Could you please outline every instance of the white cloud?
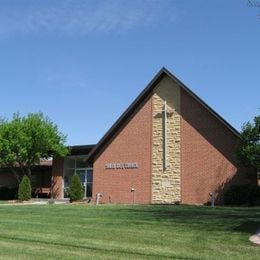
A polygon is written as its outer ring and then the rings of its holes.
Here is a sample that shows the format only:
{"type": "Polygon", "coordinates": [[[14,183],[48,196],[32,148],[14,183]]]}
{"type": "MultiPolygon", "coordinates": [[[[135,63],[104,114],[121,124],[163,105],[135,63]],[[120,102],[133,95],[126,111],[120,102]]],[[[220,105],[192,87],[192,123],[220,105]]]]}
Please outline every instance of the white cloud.
{"type": "Polygon", "coordinates": [[[146,28],[167,20],[170,21],[173,15],[169,10],[169,1],[143,0],[108,0],[100,1],[75,0],[71,1],[54,1],[47,5],[37,3],[33,5],[23,6],[21,9],[17,8],[1,8],[0,13],[0,35],[16,33],[29,34],[33,33],[67,35],[86,35],[93,32],[98,33],[121,32],[128,31],[135,28],[146,28]]]}

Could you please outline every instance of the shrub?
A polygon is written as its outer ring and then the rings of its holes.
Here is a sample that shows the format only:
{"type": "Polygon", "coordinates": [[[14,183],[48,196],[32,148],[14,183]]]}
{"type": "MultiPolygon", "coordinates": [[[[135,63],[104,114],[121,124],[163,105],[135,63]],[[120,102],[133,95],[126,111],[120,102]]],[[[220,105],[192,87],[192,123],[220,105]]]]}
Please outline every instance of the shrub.
{"type": "Polygon", "coordinates": [[[69,192],[69,197],[71,202],[73,201],[82,200],[84,195],[83,192],[83,188],[82,184],[78,175],[73,175],[69,189],[68,194],[69,192]]]}
{"type": "Polygon", "coordinates": [[[24,175],[21,182],[20,182],[18,190],[18,199],[23,201],[26,200],[30,200],[31,198],[31,191],[32,193],[30,178],[29,180],[28,176],[24,175]]]}
{"type": "Polygon", "coordinates": [[[225,192],[224,197],[224,203],[227,205],[239,206],[242,205],[252,206],[255,205],[259,195],[259,191],[258,187],[250,185],[244,185],[236,185],[232,186],[225,192]]]}

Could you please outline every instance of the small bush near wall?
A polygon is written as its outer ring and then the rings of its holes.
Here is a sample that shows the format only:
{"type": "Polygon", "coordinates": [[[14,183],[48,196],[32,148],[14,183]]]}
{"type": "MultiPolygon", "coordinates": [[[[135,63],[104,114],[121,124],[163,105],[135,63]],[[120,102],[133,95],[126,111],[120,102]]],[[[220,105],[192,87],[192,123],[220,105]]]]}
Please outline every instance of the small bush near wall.
{"type": "Polygon", "coordinates": [[[82,184],[78,175],[73,175],[69,189],[68,194],[69,192],[69,197],[71,202],[74,201],[82,200],[84,195],[83,192],[83,188],[82,184]]]}
{"type": "Polygon", "coordinates": [[[19,183],[18,195],[18,199],[23,201],[30,200],[31,198],[31,194],[32,192],[30,178],[29,180],[28,176],[24,175],[20,184],[19,183]]]}
{"type": "Polygon", "coordinates": [[[259,193],[260,195],[259,189],[257,186],[243,185],[235,185],[237,186],[232,186],[228,189],[224,195],[224,201],[225,205],[229,205],[238,206],[242,205],[245,206],[254,206],[258,200],[259,198],[259,193]]]}

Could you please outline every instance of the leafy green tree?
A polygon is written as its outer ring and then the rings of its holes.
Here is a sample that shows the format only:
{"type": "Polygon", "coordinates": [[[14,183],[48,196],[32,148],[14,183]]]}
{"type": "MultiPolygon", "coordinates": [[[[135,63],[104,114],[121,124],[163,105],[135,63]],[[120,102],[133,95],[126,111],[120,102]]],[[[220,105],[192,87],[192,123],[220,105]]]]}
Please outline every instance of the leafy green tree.
{"type": "Polygon", "coordinates": [[[23,201],[28,200],[32,199],[31,198],[31,191],[32,191],[31,187],[31,183],[29,178],[27,177],[29,176],[24,175],[21,182],[20,181],[18,192],[18,199],[23,201]]]}
{"type": "Polygon", "coordinates": [[[69,189],[69,192],[68,190],[70,200],[73,201],[82,200],[84,195],[83,192],[83,188],[82,184],[78,175],[73,175],[69,189]]]}
{"type": "Polygon", "coordinates": [[[241,136],[241,140],[238,149],[238,156],[243,163],[247,166],[251,166],[255,167],[259,172],[260,170],[260,115],[254,118],[254,122],[253,123],[249,122],[243,125],[242,130],[241,136]]]}
{"type": "Polygon", "coordinates": [[[68,152],[68,148],[65,146],[66,136],[59,132],[57,126],[41,113],[30,113],[26,116],[22,117],[17,113],[13,115],[12,120],[0,119],[0,167],[8,167],[15,175],[20,182],[19,174],[16,172],[18,167],[22,172],[30,177],[32,167],[39,164],[41,159],[48,159],[55,156],[65,156],[68,152]]]}

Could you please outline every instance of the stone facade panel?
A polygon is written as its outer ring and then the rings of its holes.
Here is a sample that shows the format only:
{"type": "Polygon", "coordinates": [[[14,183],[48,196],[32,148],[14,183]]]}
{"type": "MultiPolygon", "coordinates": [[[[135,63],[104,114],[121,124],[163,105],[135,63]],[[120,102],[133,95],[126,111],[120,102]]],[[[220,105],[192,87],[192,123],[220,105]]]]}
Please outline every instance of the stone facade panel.
{"type": "Polygon", "coordinates": [[[180,87],[168,77],[164,77],[154,89],[153,98],[153,110],[152,143],[152,203],[173,203],[181,201],[180,193],[181,194],[180,186],[181,172],[181,153],[180,149],[181,131],[180,99],[180,87]],[[164,153],[164,129],[165,125],[164,120],[164,111],[165,100],[167,103],[168,110],[167,117],[167,138],[167,156],[167,166],[165,169],[164,162],[165,158],[164,153]]]}

